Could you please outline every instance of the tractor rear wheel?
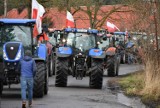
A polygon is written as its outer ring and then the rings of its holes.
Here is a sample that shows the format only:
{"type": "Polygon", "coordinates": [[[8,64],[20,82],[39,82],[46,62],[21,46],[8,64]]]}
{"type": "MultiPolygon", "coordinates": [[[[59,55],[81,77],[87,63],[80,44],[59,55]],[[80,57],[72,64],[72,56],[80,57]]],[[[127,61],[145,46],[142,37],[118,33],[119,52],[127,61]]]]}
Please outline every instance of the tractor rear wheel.
{"type": "Polygon", "coordinates": [[[49,76],[50,78],[53,74],[53,56],[51,54],[49,57],[48,63],[49,62],[48,66],[49,76]]]}
{"type": "Polygon", "coordinates": [[[91,70],[92,70],[90,74],[90,80],[89,84],[91,88],[100,89],[102,88],[103,78],[103,68],[102,63],[103,65],[102,60],[100,60],[96,59],[98,60],[94,59],[96,60],[92,59],[91,70]]]}
{"type": "Polygon", "coordinates": [[[43,97],[44,93],[45,81],[45,64],[42,62],[38,62],[36,63],[37,67],[37,71],[36,74],[34,78],[34,84],[33,93],[34,97],[43,97]]]}
{"type": "Polygon", "coordinates": [[[121,54],[121,63],[124,64],[126,63],[126,58],[124,53],[122,56],[121,54]]]}
{"type": "Polygon", "coordinates": [[[68,74],[68,59],[66,58],[56,58],[55,71],[55,86],[58,87],[66,87],[67,86],[68,74]]]}
{"type": "Polygon", "coordinates": [[[55,75],[55,66],[56,58],[54,54],[53,56],[53,61],[52,59],[53,66],[52,70],[53,68],[53,75],[55,75]]]}
{"type": "Polygon", "coordinates": [[[48,77],[48,72],[49,70],[46,65],[45,72],[45,76],[44,89],[44,93],[45,95],[48,94],[48,88],[49,90],[48,85],[49,80],[48,77]]]}
{"type": "Polygon", "coordinates": [[[0,85],[0,97],[2,95],[3,87],[3,82],[1,80],[0,85]]]}
{"type": "Polygon", "coordinates": [[[112,60],[110,60],[110,65],[108,67],[108,76],[110,77],[114,77],[115,76],[116,68],[116,64],[114,59],[112,60]]]}

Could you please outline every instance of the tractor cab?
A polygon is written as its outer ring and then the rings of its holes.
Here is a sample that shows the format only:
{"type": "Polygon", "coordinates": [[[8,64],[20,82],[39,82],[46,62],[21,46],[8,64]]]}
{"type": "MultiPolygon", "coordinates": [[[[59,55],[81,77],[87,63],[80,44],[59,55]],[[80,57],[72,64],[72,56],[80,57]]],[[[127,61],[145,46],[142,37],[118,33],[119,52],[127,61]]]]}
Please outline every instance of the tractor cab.
{"type": "Polygon", "coordinates": [[[97,30],[81,29],[72,29],[68,28],[63,31],[65,31],[64,38],[61,40],[66,44],[64,45],[69,46],[73,48],[74,48],[74,50],[76,54],[81,53],[86,53],[86,55],[91,48],[96,48],[97,46],[96,34],[97,30]]]}

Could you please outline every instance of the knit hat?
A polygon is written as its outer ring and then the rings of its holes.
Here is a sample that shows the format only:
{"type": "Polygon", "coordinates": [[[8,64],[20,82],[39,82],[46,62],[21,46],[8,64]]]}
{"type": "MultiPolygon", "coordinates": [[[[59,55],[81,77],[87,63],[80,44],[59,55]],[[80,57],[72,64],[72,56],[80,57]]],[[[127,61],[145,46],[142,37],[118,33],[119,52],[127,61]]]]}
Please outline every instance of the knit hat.
{"type": "Polygon", "coordinates": [[[30,50],[26,50],[25,52],[25,56],[32,56],[32,52],[30,50]]]}

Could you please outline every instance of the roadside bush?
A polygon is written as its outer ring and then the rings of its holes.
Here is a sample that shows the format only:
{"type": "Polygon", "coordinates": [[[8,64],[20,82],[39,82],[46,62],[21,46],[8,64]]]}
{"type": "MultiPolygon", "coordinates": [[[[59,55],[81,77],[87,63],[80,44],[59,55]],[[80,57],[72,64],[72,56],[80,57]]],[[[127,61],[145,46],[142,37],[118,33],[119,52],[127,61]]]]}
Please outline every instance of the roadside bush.
{"type": "Polygon", "coordinates": [[[160,52],[156,51],[158,50],[153,50],[153,47],[151,51],[151,49],[147,51],[146,55],[145,56],[146,65],[145,68],[145,84],[144,88],[142,92],[144,95],[148,95],[152,97],[153,98],[155,99],[153,100],[158,100],[160,97],[160,69],[159,65],[160,67],[160,62],[159,58],[160,56],[160,52]]]}
{"type": "Polygon", "coordinates": [[[129,95],[130,96],[138,96],[136,95],[141,96],[141,91],[143,90],[144,86],[144,71],[142,70],[143,71],[138,71],[133,74],[130,75],[119,80],[121,81],[119,82],[123,90],[125,90],[125,94],[129,95]]]}

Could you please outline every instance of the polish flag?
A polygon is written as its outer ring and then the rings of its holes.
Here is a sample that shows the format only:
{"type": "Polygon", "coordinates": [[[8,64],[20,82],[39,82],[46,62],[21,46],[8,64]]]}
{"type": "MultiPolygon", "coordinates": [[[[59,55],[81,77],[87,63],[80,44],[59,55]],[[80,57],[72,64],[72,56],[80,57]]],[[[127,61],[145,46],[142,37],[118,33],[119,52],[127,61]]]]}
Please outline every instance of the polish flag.
{"type": "Polygon", "coordinates": [[[68,10],[67,12],[66,25],[66,27],[69,27],[74,28],[75,27],[74,23],[74,19],[72,15],[68,10]]]}
{"type": "Polygon", "coordinates": [[[108,32],[115,32],[116,30],[120,31],[118,27],[117,27],[113,24],[107,21],[106,25],[107,27],[108,32]]]}
{"type": "Polygon", "coordinates": [[[32,0],[32,14],[31,15],[32,19],[36,19],[36,25],[34,26],[33,33],[34,37],[41,33],[42,33],[42,19],[43,15],[45,12],[45,11],[44,7],[35,0],[32,0]]]}

